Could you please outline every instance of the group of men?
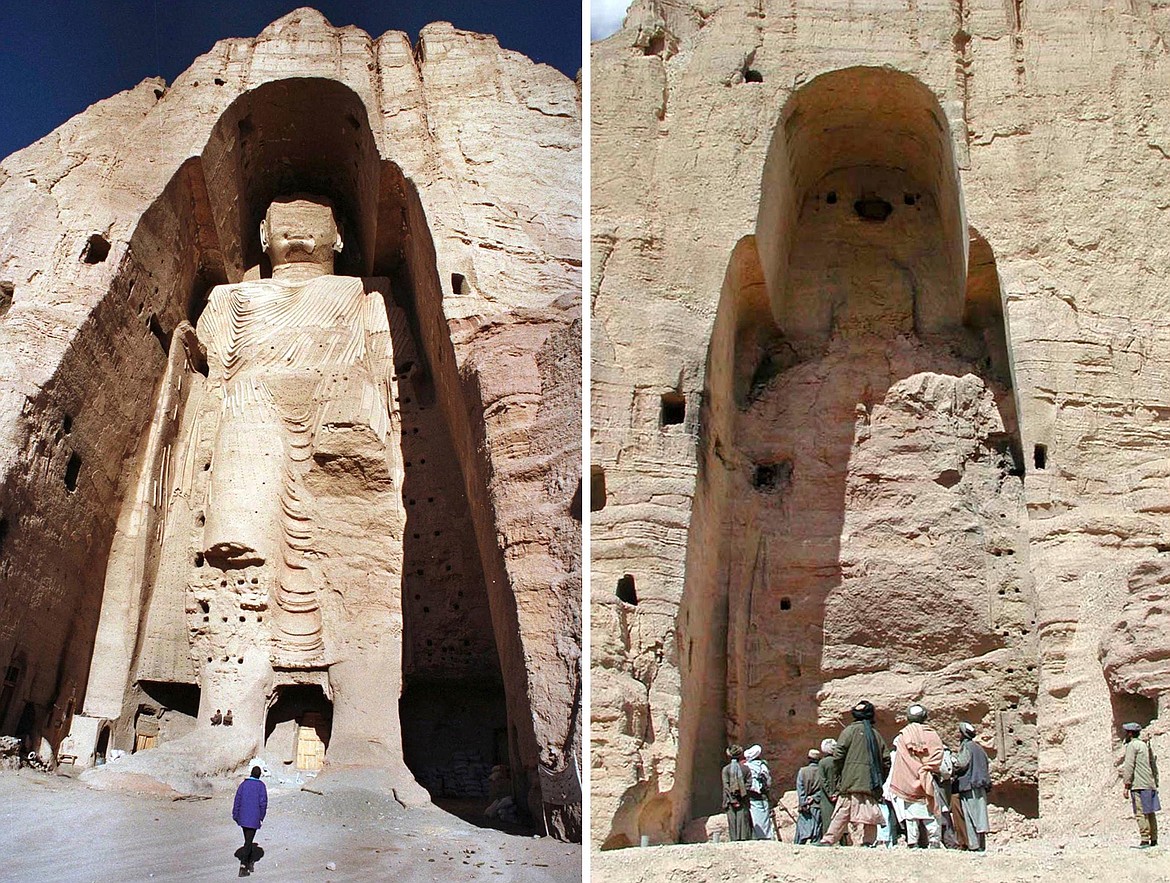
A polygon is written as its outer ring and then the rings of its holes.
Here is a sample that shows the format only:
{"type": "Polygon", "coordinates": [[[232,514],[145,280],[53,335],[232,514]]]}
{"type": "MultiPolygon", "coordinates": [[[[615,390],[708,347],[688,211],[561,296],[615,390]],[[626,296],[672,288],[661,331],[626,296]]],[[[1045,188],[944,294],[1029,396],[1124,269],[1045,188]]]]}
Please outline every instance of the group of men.
{"type": "MultiPolygon", "coordinates": [[[[819,750],[809,750],[809,763],[800,769],[796,778],[798,807],[795,842],[831,847],[848,837],[853,845],[894,845],[903,837],[908,847],[940,848],[944,846],[984,852],[988,830],[987,795],[990,785],[988,755],[975,740],[976,728],[966,721],[959,725],[960,744],[952,754],[934,728],[927,724],[928,710],[918,703],[906,710],[907,723],[890,747],[874,725],[875,705],[862,700],[851,711],[853,720],[836,739],[824,739],[819,750]]],[[[758,745],[744,751],[737,744],[728,747],[729,763],[723,768],[723,801],[732,840],[776,838],[769,792],[773,780],[758,745]]]]}
{"type": "MultiPolygon", "coordinates": [[[[988,829],[987,794],[991,787],[988,754],[975,740],[976,728],[969,722],[959,723],[959,748],[951,753],[935,729],[927,724],[928,710],[921,704],[910,705],[906,713],[907,723],[889,747],[874,725],[875,708],[870,701],[860,701],[851,711],[853,720],[836,739],[826,739],[808,754],[808,762],[796,775],[797,808],[795,842],[832,846],[848,837],[853,845],[894,845],[903,837],[908,847],[950,847],[985,852],[988,829]]],[[[729,762],[722,771],[723,799],[731,840],[777,839],[770,795],[772,776],[757,744],[745,751],[735,744],[728,747],[729,762]]],[[[1157,762],[1149,741],[1141,737],[1142,725],[1132,722],[1124,724],[1125,748],[1121,773],[1125,793],[1137,822],[1141,849],[1158,845],[1156,812],[1160,811],[1157,762]]]]}

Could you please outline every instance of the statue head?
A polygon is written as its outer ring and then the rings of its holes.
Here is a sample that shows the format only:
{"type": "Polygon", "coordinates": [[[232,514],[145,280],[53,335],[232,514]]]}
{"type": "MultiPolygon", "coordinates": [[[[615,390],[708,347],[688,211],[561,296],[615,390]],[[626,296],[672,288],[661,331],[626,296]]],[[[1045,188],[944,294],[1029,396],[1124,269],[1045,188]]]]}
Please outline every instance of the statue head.
{"type": "Polygon", "coordinates": [[[294,194],[272,200],[260,227],[261,245],[270,258],[274,278],[304,279],[333,273],[334,256],[342,250],[343,244],[336,220],[333,204],[328,198],[307,194],[294,194]]]}

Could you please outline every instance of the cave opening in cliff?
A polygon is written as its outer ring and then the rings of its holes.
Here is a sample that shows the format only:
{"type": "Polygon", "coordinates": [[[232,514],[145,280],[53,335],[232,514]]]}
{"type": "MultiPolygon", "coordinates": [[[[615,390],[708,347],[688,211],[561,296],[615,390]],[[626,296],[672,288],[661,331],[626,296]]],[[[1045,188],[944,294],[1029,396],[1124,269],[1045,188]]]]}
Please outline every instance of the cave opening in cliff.
{"type": "Polygon", "coordinates": [[[111,737],[111,728],[108,726],[102,726],[99,735],[95,748],[95,763],[98,765],[105,764],[110,745],[111,737]]]}
{"type": "Polygon", "coordinates": [[[272,702],[266,713],[264,747],[266,758],[302,772],[319,771],[325,763],[332,727],[333,703],[327,699],[321,686],[316,684],[286,684],[275,688],[272,702]]]}
{"type": "Polygon", "coordinates": [[[78,453],[74,452],[69,457],[64,475],[64,481],[67,491],[72,492],[76,491],[82,464],[82,459],[78,453]]]}
{"type": "Polygon", "coordinates": [[[635,578],[630,574],[625,574],[618,580],[615,592],[616,597],[621,601],[635,607],[638,603],[638,597],[635,582],[635,578]]]}
{"type": "Polygon", "coordinates": [[[102,234],[92,234],[87,240],[81,255],[81,259],[84,263],[93,264],[104,262],[107,258],[111,248],[111,244],[108,238],[102,234]]]}
{"type": "Polygon", "coordinates": [[[599,511],[604,509],[608,501],[607,496],[607,490],[605,473],[603,468],[599,466],[590,466],[590,511],[599,511]]]}
{"type": "Polygon", "coordinates": [[[661,414],[660,423],[662,427],[681,424],[684,422],[686,414],[686,400],[684,395],[678,392],[671,392],[663,395],[661,399],[661,414]]]}
{"type": "Polygon", "coordinates": [[[1134,722],[1145,728],[1158,717],[1158,699],[1131,692],[1110,687],[1110,699],[1114,724],[1112,733],[1114,742],[1120,742],[1122,737],[1122,727],[1125,723],[1134,722]]]}
{"type": "Polygon", "coordinates": [[[784,108],[765,164],[756,236],[743,238],[731,257],[710,347],[700,423],[700,470],[691,522],[686,577],[678,621],[679,646],[695,646],[683,663],[675,823],[717,812],[724,745],[759,743],[773,769],[798,769],[807,751],[842,729],[854,702],[866,697],[878,705],[878,728],[890,739],[901,726],[906,696],[917,690],[939,731],[949,736],[984,697],[993,700],[974,722],[981,731],[1014,733],[997,758],[997,781],[1019,792],[1013,802],[1026,809],[1036,789],[1035,677],[1022,662],[1034,656],[1034,595],[1018,551],[1026,548],[1022,479],[1014,470],[1020,445],[998,276],[991,247],[966,221],[947,119],[933,93],[913,77],[889,69],[853,68],[822,75],[794,92],[784,108]],[[957,672],[978,662],[988,672],[966,682],[957,672]]]}

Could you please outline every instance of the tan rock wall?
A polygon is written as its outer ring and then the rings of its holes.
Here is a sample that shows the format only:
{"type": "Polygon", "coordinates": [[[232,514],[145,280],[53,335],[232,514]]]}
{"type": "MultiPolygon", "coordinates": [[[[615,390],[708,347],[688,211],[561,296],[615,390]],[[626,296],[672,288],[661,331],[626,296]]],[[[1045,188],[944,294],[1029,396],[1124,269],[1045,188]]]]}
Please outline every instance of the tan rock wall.
{"type": "MultiPolygon", "coordinates": [[[[987,265],[998,267],[1023,459],[1027,544],[1012,556],[983,553],[977,559],[1014,557],[1022,593],[1034,586],[1038,647],[1021,672],[992,655],[976,666],[989,681],[966,695],[989,691],[1005,713],[1026,711],[1025,694],[1037,689],[1035,731],[1028,714],[1010,726],[1022,735],[1020,750],[1035,757],[1041,826],[1097,827],[1116,788],[1116,722],[1152,704],[1159,679],[1144,680],[1113,646],[1142,642],[1132,624],[1157,593],[1138,569],[1158,560],[1165,528],[1161,504],[1164,335],[1158,326],[1166,291],[1158,220],[1167,201],[1165,162],[1167,63],[1160,48],[1168,21],[1158,7],[1024,3],[915,4],[637,3],[622,32],[593,47],[593,464],[605,471],[607,506],[593,515],[594,839],[616,845],[640,835],[676,837],[703,782],[691,782],[689,751],[725,738],[717,702],[690,724],[685,706],[723,684],[709,663],[681,680],[687,585],[717,580],[719,533],[731,510],[698,512],[698,497],[737,499],[732,478],[701,456],[715,434],[731,433],[736,417],[714,394],[734,386],[715,354],[735,346],[735,321],[716,317],[722,291],[766,303],[759,289],[774,285],[775,243],[761,208],[777,195],[766,166],[774,138],[799,149],[798,136],[780,126],[786,102],[822,73],[859,66],[888,66],[916,77],[936,97],[959,171],[965,221],[973,229],[967,294],[986,288],[987,265]],[[660,427],[658,403],[664,393],[681,394],[687,403],[685,423],[660,427]],[[611,593],[625,573],[636,578],[639,604],[624,609],[611,593]],[[1098,657],[1103,638],[1111,665],[1112,692],[1098,657]],[[1145,692],[1145,705],[1119,691],[1145,692]]],[[[865,684],[892,711],[916,689],[959,712],[964,697],[895,670],[865,684]]],[[[833,692],[815,698],[821,714],[833,718],[854,696],[833,692]]],[[[878,94],[869,119],[880,127],[898,98],[878,94]]],[[[771,316],[789,333],[794,314],[771,297],[771,316]]],[[[705,662],[729,658],[726,649],[711,645],[705,662]]],[[[906,497],[911,509],[926,500],[920,488],[906,497]]],[[[799,126],[834,123],[814,114],[799,126]]],[[[938,195],[940,186],[927,175],[923,189],[938,195]]],[[[852,660],[852,636],[839,657],[852,660]]]]}

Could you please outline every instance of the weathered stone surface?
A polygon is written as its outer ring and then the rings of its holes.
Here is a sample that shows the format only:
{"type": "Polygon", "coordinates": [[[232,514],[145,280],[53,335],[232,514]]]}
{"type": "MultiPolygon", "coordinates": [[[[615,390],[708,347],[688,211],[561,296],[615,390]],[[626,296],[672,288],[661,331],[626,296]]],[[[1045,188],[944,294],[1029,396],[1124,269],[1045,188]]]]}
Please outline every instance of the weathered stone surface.
{"type": "Polygon", "coordinates": [[[1163,677],[1159,576],[1165,540],[1165,367],[1170,351],[1156,317],[1165,309],[1159,219],[1167,202],[1164,95],[1170,76],[1160,45],[1170,21],[1159,8],[1123,11],[1018,3],[819,5],[648,0],[634,3],[623,30],[593,47],[592,466],[604,473],[604,509],[593,501],[593,842],[608,846],[679,837],[688,820],[711,813],[719,746],[727,738],[761,742],[776,774],[787,780],[805,749],[839,729],[846,709],[864,695],[879,705],[879,726],[892,735],[907,701],[924,700],[946,736],[962,717],[982,724],[1002,805],[1039,819],[1040,830],[1120,831],[1117,724],[1130,717],[1155,718],[1163,677]],[[613,596],[627,575],[637,585],[636,607],[613,596]]]}
{"type": "MultiPolygon", "coordinates": [[[[516,797],[538,820],[544,811],[537,768],[580,764],[580,529],[573,502],[580,480],[580,93],[574,82],[481,36],[440,23],[425,27],[417,46],[395,31],[375,39],[355,28],[334,28],[315,10],[300,8],[254,38],[221,41],[170,85],[153,80],[96,105],[0,165],[0,438],[0,654],[16,677],[0,703],[0,727],[60,744],[83,708],[95,722],[71,749],[86,761],[105,748],[132,749],[139,718],[142,736],[174,744],[195,726],[222,741],[246,728],[251,742],[280,741],[270,762],[291,762],[292,722],[305,711],[303,698],[273,693],[273,659],[284,688],[322,692],[335,713],[346,704],[355,735],[383,739],[386,714],[402,698],[402,748],[413,770],[453,768],[472,752],[510,766],[516,797]],[[371,506],[319,512],[317,560],[316,600],[284,598],[300,618],[290,632],[306,645],[285,659],[259,652],[260,705],[248,711],[198,692],[200,668],[249,669],[246,629],[261,635],[278,623],[257,621],[276,594],[201,584],[209,552],[231,563],[235,540],[202,548],[196,540],[222,514],[205,491],[177,480],[187,467],[151,450],[149,424],[165,393],[168,356],[185,320],[198,330],[208,300],[269,275],[256,228],[272,198],[302,192],[329,196],[336,207],[345,246],[337,260],[337,277],[380,278],[393,303],[383,320],[393,342],[391,464],[389,497],[375,470],[347,468],[355,449],[317,455],[303,479],[308,498],[364,500],[371,506]],[[119,662],[126,677],[99,696],[86,693],[99,615],[111,581],[139,613],[119,662]],[[356,690],[331,687],[323,668],[346,676],[356,690]],[[371,707],[367,687],[380,689],[383,708],[371,707]],[[233,709],[233,727],[209,722],[233,709]],[[201,630],[224,632],[203,648],[201,630]],[[252,733],[267,710],[270,732],[252,733]]],[[[251,758],[243,746],[218,752],[212,738],[202,775],[230,769],[251,758]]],[[[578,826],[572,807],[553,810],[553,828],[570,837],[578,826]]],[[[191,786],[157,754],[156,777],[191,786]]],[[[193,456],[216,445],[213,432],[186,446],[193,456]]],[[[220,567],[247,582],[264,574],[220,567]]]]}

